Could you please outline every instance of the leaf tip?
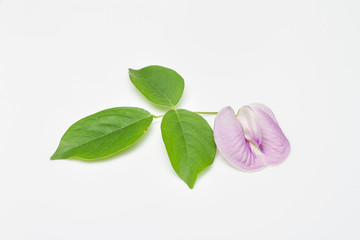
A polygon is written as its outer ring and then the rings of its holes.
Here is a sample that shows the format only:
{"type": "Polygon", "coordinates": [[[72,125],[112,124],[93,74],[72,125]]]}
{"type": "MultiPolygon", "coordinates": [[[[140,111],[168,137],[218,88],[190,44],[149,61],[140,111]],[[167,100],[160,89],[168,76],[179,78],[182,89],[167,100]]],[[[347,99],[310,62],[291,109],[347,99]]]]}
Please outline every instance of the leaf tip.
{"type": "Polygon", "coordinates": [[[56,160],[65,159],[62,155],[61,157],[61,153],[60,155],[57,151],[50,157],[50,160],[56,160]]]}
{"type": "Polygon", "coordinates": [[[133,72],[137,71],[135,70],[130,68],[128,70],[130,76],[133,72]]]}
{"type": "Polygon", "coordinates": [[[195,179],[183,179],[183,180],[187,185],[190,189],[193,189],[196,181],[196,177],[195,179]]]}

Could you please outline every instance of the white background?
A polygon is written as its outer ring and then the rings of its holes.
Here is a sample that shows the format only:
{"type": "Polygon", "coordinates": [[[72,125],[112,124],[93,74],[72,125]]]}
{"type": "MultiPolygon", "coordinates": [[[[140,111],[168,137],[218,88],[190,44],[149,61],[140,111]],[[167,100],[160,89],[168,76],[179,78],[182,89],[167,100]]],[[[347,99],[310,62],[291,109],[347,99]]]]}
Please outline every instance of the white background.
{"type": "MultiPolygon", "coordinates": [[[[359,110],[360,96],[360,2],[356,0],[260,1],[205,1],[71,0],[54,1],[46,0],[0,0],[0,239],[8,240],[19,239],[53,240],[64,239],[342,239],[360,239],[360,159],[359,155],[360,117],[359,110]],[[171,167],[160,134],[160,119],[155,119],[148,132],[136,145],[117,157],[106,161],[89,163],[73,160],[48,160],[56,148],[62,135],[71,124],[83,117],[104,109],[117,106],[133,106],[145,108],[154,114],[162,114],[163,110],[149,103],[132,85],[128,77],[128,68],[136,69],[155,64],[169,67],[180,73],[185,79],[185,91],[179,107],[197,111],[218,111],[229,104],[235,109],[252,102],[261,102],[271,107],[291,144],[292,150],[288,159],[278,166],[250,173],[240,171],[230,166],[218,153],[212,166],[200,176],[192,191],[178,178],[171,167]]],[[[206,116],[207,121],[213,126],[214,116],[206,116]]]]}

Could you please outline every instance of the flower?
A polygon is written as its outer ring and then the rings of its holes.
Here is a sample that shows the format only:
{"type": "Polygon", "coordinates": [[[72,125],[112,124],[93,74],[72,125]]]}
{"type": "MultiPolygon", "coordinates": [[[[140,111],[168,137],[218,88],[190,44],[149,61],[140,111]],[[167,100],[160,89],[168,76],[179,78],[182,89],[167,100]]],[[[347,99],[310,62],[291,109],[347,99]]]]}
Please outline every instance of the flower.
{"type": "Polygon", "coordinates": [[[275,117],[270,108],[262,104],[251,104],[240,108],[236,116],[231,107],[226,107],[219,112],[215,120],[214,131],[215,142],[220,152],[223,156],[231,165],[244,170],[253,170],[261,168],[267,165],[273,165],[278,164],[285,160],[289,154],[290,150],[289,141],[283,133],[275,117]]]}

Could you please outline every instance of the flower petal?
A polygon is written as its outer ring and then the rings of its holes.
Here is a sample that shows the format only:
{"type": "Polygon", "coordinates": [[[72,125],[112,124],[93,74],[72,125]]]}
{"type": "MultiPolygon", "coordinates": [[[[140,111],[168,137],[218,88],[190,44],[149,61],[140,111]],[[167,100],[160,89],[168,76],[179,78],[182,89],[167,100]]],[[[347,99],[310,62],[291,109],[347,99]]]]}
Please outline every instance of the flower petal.
{"type": "Polygon", "coordinates": [[[237,114],[237,119],[239,120],[244,132],[245,138],[246,139],[251,142],[257,146],[261,144],[262,139],[261,132],[258,122],[256,118],[256,115],[253,109],[248,106],[243,106],[245,107],[240,108],[237,114]]]}
{"type": "Polygon", "coordinates": [[[262,141],[259,147],[262,153],[260,157],[264,161],[266,165],[270,165],[277,164],[281,162],[286,159],[290,152],[290,145],[288,140],[282,131],[271,109],[266,106],[262,104],[250,104],[249,107],[253,109],[255,113],[256,118],[260,128],[262,137],[262,141]]]}
{"type": "Polygon", "coordinates": [[[260,168],[265,165],[263,161],[259,160],[256,154],[252,150],[249,142],[245,139],[243,129],[232,108],[231,107],[227,107],[220,111],[215,120],[214,131],[214,138],[217,146],[219,150],[226,160],[235,167],[247,170],[252,170],[260,168]]]}

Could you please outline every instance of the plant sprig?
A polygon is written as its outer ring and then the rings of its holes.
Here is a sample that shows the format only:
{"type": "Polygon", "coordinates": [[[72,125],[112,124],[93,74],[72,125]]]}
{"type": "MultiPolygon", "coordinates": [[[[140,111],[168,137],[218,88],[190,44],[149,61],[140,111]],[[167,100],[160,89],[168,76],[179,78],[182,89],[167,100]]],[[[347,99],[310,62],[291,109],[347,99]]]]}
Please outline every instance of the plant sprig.
{"type": "Polygon", "coordinates": [[[213,131],[208,122],[199,114],[217,114],[217,112],[194,112],[176,107],[183,94],[185,84],[183,79],[178,73],[171,69],[160,66],[149,66],[138,70],[129,69],[129,76],[131,81],[140,92],[151,102],[157,105],[168,107],[168,111],[163,115],[156,116],[143,109],[134,107],[120,107],[107,109],[86,117],[73,124],[64,134],[57,149],[50,159],[54,160],[74,158],[89,161],[107,158],[121,151],[136,142],[147,130],[154,118],[162,118],[161,127],[162,137],[172,166],[177,175],[192,189],[199,173],[212,164],[215,158],[216,148],[213,131]]]}

